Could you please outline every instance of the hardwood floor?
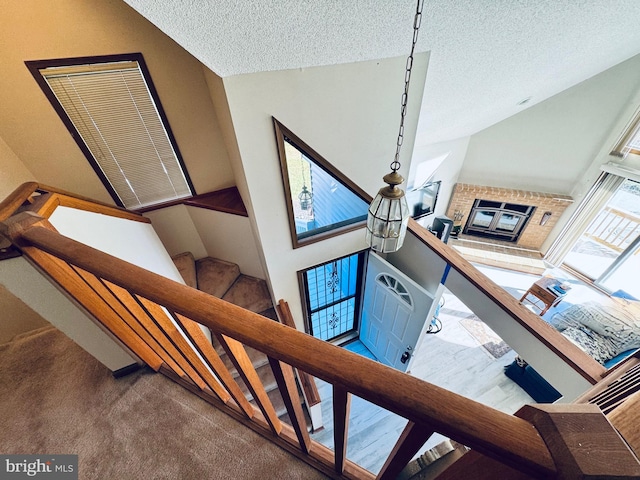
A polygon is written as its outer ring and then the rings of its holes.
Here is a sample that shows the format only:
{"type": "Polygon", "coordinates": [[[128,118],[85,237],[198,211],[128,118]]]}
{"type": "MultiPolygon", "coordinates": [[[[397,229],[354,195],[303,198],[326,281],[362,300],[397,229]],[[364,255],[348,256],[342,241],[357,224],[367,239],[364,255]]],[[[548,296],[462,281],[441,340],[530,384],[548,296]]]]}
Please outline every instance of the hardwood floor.
{"type": "MultiPolygon", "coordinates": [[[[440,318],[443,324],[442,332],[432,335],[427,335],[416,355],[409,374],[507,413],[513,413],[526,403],[534,403],[531,397],[503,374],[503,368],[515,358],[515,352],[510,351],[498,359],[494,358],[459,322],[472,313],[455,296],[445,292],[445,304],[440,313],[440,318]]],[[[355,396],[352,400],[347,457],[373,472],[378,472],[406,424],[406,420],[355,396]]],[[[332,406],[331,386],[319,380],[318,385],[323,404],[324,430],[311,435],[316,440],[333,449],[332,406]]],[[[360,342],[354,342],[345,347],[357,353],[371,355],[360,342]]],[[[421,453],[438,444],[445,438],[435,434],[424,446],[421,453]]]]}

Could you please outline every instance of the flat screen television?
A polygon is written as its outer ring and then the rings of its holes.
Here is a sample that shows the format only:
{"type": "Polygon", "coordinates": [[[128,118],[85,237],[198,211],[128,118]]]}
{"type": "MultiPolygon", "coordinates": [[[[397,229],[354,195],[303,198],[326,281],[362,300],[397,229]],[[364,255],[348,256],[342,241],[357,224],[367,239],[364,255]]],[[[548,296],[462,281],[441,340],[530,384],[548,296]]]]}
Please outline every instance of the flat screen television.
{"type": "Polygon", "coordinates": [[[407,192],[407,201],[411,212],[411,216],[415,219],[421,218],[434,212],[441,183],[441,181],[429,181],[407,192]]]}

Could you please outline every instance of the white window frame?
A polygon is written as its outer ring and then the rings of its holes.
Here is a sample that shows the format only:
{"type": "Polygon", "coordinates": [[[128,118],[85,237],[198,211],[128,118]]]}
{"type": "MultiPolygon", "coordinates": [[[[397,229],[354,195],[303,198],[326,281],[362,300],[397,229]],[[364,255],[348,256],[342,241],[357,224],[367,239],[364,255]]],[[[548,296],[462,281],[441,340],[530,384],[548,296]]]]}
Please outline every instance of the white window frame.
{"type": "Polygon", "coordinates": [[[610,153],[613,156],[624,158],[631,154],[636,156],[640,155],[640,107],[625,128],[622,134],[618,139],[614,147],[610,153]]]}

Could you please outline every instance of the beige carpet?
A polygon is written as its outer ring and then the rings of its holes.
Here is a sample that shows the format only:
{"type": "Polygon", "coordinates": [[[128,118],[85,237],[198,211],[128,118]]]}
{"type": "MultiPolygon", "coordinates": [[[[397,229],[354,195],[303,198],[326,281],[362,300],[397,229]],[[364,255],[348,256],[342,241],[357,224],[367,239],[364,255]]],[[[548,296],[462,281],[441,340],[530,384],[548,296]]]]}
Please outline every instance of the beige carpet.
{"type": "Polygon", "coordinates": [[[197,281],[198,289],[218,298],[222,298],[240,275],[239,265],[210,257],[207,257],[196,261],[197,281]]]}
{"type": "Polygon", "coordinates": [[[265,281],[257,278],[241,275],[222,298],[224,300],[256,313],[260,313],[268,309],[274,307],[265,281]]]}
{"type": "Polygon", "coordinates": [[[80,479],[319,479],[325,476],[161,375],[142,370],[116,381],[107,369],[82,350],[55,328],[48,327],[0,346],[0,452],[7,454],[78,454],[80,479]]]}

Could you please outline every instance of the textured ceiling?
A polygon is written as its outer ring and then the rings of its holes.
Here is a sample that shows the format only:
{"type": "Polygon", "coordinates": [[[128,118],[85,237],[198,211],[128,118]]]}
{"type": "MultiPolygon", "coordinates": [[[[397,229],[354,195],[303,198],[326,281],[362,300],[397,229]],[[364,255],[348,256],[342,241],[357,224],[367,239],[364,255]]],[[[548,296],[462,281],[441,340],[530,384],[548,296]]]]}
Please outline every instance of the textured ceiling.
{"type": "MultiPolygon", "coordinates": [[[[640,53],[640,0],[426,0],[418,51],[432,51],[421,111],[418,142],[424,144],[448,140],[472,134],[640,53]],[[521,107],[517,103],[530,96],[530,101],[521,107]]],[[[384,58],[409,54],[415,0],[267,0],[260,2],[229,0],[124,0],[221,77],[263,71],[289,69],[384,58]]]]}

